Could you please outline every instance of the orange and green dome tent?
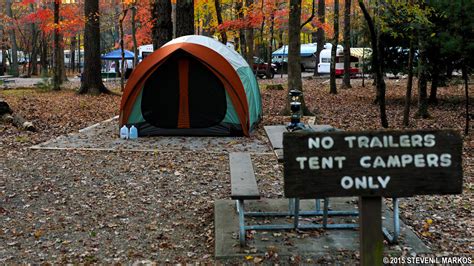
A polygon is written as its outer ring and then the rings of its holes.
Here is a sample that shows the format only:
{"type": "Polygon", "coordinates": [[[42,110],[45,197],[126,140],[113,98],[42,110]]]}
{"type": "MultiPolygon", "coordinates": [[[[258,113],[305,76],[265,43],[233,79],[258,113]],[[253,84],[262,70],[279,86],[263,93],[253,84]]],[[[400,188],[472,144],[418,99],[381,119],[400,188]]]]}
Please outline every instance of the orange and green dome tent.
{"type": "Polygon", "coordinates": [[[249,65],[236,51],[211,38],[195,35],[189,35],[172,40],[145,58],[134,70],[130,76],[123,94],[120,109],[120,126],[124,125],[137,127],[139,136],[162,135],[219,135],[236,136],[243,135],[248,136],[262,117],[261,97],[257,81],[249,65]]]}

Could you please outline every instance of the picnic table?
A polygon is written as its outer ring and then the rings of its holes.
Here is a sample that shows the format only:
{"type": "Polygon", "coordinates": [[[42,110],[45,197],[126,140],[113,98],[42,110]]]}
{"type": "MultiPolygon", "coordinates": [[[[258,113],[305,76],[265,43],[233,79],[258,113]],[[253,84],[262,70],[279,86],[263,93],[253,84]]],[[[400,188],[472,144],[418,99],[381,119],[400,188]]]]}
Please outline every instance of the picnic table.
{"type": "MultiPolygon", "coordinates": [[[[358,228],[358,223],[328,223],[328,217],[333,216],[359,216],[358,210],[329,210],[329,198],[319,198],[315,195],[315,202],[314,209],[309,211],[300,211],[300,200],[295,198],[290,198],[288,204],[288,211],[280,212],[245,211],[245,200],[260,200],[260,194],[258,189],[250,154],[246,153],[230,153],[231,188],[231,198],[236,201],[239,223],[239,238],[241,246],[245,246],[245,239],[246,231],[251,230],[271,230],[294,229],[343,229],[358,228]],[[289,224],[269,224],[247,225],[245,221],[245,217],[260,217],[258,216],[282,217],[288,216],[293,217],[293,223],[289,224]],[[299,216],[322,216],[322,224],[299,224],[299,216]],[[324,199],[323,207],[321,209],[321,199],[324,199]]],[[[283,159],[283,133],[287,132],[286,125],[273,125],[264,127],[266,133],[274,152],[280,163],[283,159]]],[[[396,242],[398,238],[400,228],[399,223],[398,199],[393,199],[394,219],[394,229],[393,236],[386,228],[382,228],[384,234],[389,242],[396,242]]],[[[308,125],[311,130],[323,132],[338,131],[329,125],[308,125]]]]}

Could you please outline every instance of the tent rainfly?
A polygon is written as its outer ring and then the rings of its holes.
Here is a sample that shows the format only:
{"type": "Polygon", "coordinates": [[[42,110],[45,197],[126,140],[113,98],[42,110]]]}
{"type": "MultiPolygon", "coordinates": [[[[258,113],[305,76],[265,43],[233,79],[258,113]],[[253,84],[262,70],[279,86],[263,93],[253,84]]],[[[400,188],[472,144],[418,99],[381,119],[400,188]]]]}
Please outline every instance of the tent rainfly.
{"type": "Polygon", "coordinates": [[[262,115],[261,97],[258,85],[252,70],[244,59],[238,53],[212,38],[194,35],[189,35],[172,40],[145,58],[133,71],[127,83],[122,98],[120,110],[120,125],[134,126],[138,128],[139,136],[162,135],[195,135],[248,136],[260,119],[262,115]]]}

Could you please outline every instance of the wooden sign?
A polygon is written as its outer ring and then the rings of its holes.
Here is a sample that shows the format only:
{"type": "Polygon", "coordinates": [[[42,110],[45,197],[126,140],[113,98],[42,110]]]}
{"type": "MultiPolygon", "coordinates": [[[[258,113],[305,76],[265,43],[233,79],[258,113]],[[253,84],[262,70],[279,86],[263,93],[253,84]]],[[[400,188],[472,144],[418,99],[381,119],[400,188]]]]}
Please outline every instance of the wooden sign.
{"type": "Polygon", "coordinates": [[[345,196],[369,196],[402,197],[425,194],[460,194],[462,190],[462,140],[457,132],[450,130],[440,131],[378,131],[356,132],[300,132],[284,133],[283,141],[284,157],[284,188],[286,197],[307,198],[345,196]]]}

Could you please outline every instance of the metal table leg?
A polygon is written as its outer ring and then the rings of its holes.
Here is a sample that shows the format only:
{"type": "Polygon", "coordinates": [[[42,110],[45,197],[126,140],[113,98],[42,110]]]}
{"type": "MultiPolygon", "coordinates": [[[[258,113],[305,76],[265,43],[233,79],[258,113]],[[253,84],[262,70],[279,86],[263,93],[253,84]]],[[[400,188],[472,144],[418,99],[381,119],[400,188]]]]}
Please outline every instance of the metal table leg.
{"type": "Polygon", "coordinates": [[[389,232],[387,228],[383,227],[382,230],[386,239],[387,239],[389,243],[393,244],[398,242],[398,238],[400,233],[399,211],[399,199],[397,198],[393,198],[393,222],[394,230],[393,235],[389,232]]]}
{"type": "Polygon", "coordinates": [[[295,199],[296,198],[289,198],[288,201],[288,213],[292,214],[294,213],[295,199]]]}
{"type": "Polygon", "coordinates": [[[315,212],[319,212],[320,210],[320,199],[315,199],[315,212]]]}
{"type": "Polygon", "coordinates": [[[327,228],[328,212],[329,200],[328,198],[324,198],[324,202],[323,219],[323,228],[327,228]]]}
{"type": "Polygon", "coordinates": [[[297,229],[299,224],[299,205],[300,201],[299,199],[295,199],[294,202],[294,229],[297,229]]]}
{"type": "Polygon", "coordinates": [[[239,236],[240,246],[243,247],[245,246],[246,236],[245,229],[244,210],[244,201],[242,200],[238,200],[237,202],[239,221],[239,236]]]}

